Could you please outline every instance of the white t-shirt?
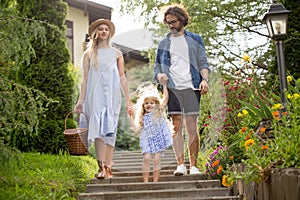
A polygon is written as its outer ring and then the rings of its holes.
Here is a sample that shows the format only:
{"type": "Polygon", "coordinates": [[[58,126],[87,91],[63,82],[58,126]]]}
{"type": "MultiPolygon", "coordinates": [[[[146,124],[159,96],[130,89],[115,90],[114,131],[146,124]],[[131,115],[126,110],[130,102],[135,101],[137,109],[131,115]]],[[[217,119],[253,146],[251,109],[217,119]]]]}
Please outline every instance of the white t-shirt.
{"type": "Polygon", "coordinates": [[[192,79],[190,70],[189,55],[188,45],[184,36],[185,35],[180,35],[182,36],[172,37],[171,35],[170,39],[171,43],[170,48],[171,63],[170,70],[170,74],[175,84],[175,88],[178,89],[194,88],[192,83],[192,79]]]}

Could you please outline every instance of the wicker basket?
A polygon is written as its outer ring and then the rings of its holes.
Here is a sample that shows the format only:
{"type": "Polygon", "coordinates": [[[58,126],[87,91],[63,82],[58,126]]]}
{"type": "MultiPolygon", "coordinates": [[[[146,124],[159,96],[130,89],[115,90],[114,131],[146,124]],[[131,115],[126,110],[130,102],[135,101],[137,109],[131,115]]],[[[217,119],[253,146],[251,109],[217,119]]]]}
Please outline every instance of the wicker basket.
{"type": "MultiPolygon", "coordinates": [[[[64,135],[69,151],[70,155],[87,155],[89,154],[88,149],[88,143],[87,139],[88,133],[88,128],[81,128],[71,129],[67,129],[67,120],[70,114],[75,113],[74,111],[71,112],[66,115],[66,117],[64,123],[65,128],[64,135]]],[[[83,114],[85,115],[88,125],[88,119],[86,114],[84,112],[83,114]]]]}

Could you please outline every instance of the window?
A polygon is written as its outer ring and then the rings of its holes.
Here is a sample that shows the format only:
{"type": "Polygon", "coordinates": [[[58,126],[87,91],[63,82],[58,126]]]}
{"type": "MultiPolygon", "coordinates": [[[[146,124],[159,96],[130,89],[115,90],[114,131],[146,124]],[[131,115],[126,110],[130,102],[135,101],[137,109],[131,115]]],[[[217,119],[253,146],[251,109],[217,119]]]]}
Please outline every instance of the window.
{"type": "Polygon", "coordinates": [[[67,46],[70,52],[71,56],[72,63],[74,64],[74,42],[73,27],[73,23],[72,21],[68,21],[67,19],[66,23],[67,29],[66,34],[67,42],[67,46]]]}

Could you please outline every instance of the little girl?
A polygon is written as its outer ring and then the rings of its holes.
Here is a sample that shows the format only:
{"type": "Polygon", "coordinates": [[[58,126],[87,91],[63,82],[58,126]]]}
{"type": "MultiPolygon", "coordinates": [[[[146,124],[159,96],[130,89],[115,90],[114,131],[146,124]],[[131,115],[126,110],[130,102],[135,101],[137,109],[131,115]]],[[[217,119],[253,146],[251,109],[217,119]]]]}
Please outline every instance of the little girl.
{"type": "Polygon", "coordinates": [[[164,98],[162,104],[161,104],[158,96],[152,95],[143,97],[140,101],[142,100],[141,110],[138,117],[137,115],[138,130],[140,130],[140,145],[143,156],[143,181],[148,183],[149,179],[150,167],[151,158],[153,157],[153,182],[158,182],[160,175],[160,164],[162,155],[164,150],[173,145],[173,141],[170,129],[168,125],[167,120],[164,114],[165,109],[168,101],[168,94],[167,87],[163,85],[164,89],[164,98]]]}

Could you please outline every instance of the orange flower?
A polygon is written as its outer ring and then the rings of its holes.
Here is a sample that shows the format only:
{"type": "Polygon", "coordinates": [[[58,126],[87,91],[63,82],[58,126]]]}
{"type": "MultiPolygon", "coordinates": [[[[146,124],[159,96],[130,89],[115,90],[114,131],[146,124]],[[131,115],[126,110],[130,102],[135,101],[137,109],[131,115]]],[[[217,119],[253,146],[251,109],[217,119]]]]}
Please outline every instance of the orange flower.
{"type": "Polygon", "coordinates": [[[252,147],[255,143],[253,139],[249,139],[245,142],[244,147],[245,145],[246,149],[248,149],[250,144],[252,147]]]}
{"type": "Polygon", "coordinates": [[[246,131],[247,127],[242,127],[241,132],[244,133],[246,131]]]}
{"type": "Polygon", "coordinates": [[[261,148],[263,150],[267,150],[268,148],[268,146],[264,145],[262,145],[261,148]]]}
{"type": "Polygon", "coordinates": [[[285,116],[289,113],[287,112],[283,112],[282,115],[285,116]]]}
{"type": "Polygon", "coordinates": [[[279,120],[280,120],[280,116],[279,118],[280,114],[278,110],[277,110],[272,113],[272,114],[274,118],[274,119],[279,120]]]}
{"type": "Polygon", "coordinates": [[[250,139],[250,136],[248,134],[245,138],[246,140],[250,139]]]}
{"type": "Polygon", "coordinates": [[[218,175],[221,174],[222,169],[222,165],[220,165],[217,170],[217,173],[218,175]]]}
{"type": "Polygon", "coordinates": [[[234,158],[234,157],[233,155],[228,158],[232,159],[234,158]]]}
{"type": "Polygon", "coordinates": [[[261,129],[260,127],[260,132],[265,132],[267,130],[265,129],[267,128],[263,127],[261,129]]]}
{"type": "Polygon", "coordinates": [[[217,166],[220,162],[220,160],[216,160],[212,165],[212,167],[213,167],[217,166]]]}

